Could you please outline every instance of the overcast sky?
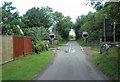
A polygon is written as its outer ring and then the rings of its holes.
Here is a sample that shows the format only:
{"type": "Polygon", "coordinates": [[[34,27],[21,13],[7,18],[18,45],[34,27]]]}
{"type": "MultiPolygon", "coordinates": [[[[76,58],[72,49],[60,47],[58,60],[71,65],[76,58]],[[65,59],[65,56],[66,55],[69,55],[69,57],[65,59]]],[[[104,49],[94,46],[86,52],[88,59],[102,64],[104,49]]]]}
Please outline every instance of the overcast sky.
{"type": "Polygon", "coordinates": [[[94,10],[90,7],[86,5],[85,4],[86,0],[4,0],[0,1],[3,3],[5,1],[10,2],[10,1],[14,4],[12,5],[15,6],[19,12],[19,13],[21,16],[26,13],[27,10],[32,8],[33,7],[44,7],[48,6],[52,8],[53,8],[54,11],[58,11],[62,13],[66,16],[71,16],[72,20],[72,21],[76,22],[75,21],[78,15],[79,16],[83,14],[85,15],[90,11],[96,11],[94,10]]]}

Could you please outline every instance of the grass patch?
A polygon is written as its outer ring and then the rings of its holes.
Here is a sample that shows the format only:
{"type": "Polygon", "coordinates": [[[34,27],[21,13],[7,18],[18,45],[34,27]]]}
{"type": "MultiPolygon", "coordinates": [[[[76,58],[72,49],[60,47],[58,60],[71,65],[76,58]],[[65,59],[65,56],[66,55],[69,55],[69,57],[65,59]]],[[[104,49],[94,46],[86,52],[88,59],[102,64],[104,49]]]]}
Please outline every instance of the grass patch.
{"type": "Polygon", "coordinates": [[[79,43],[78,44],[82,46],[87,46],[85,47],[93,46],[88,40],[87,44],[85,41],[84,43],[84,39],[80,39],[76,41],[79,43]]]}
{"type": "Polygon", "coordinates": [[[86,45],[83,39],[79,39],[78,41],[77,39],[78,44],[82,46],[85,46],[86,45]]]}
{"type": "Polygon", "coordinates": [[[92,61],[93,59],[93,61],[102,72],[106,75],[112,80],[118,80],[118,51],[119,47],[115,47],[111,48],[107,51],[109,52],[103,53],[105,54],[94,55],[92,61]]]}
{"type": "Polygon", "coordinates": [[[58,46],[64,46],[66,44],[62,43],[59,43],[58,46]]]}
{"type": "Polygon", "coordinates": [[[7,63],[2,66],[2,72],[3,70],[2,75],[3,73],[2,78],[4,80],[31,80],[31,79],[45,68],[53,57],[52,52],[50,51],[47,51],[43,52],[39,53],[41,54],[36,54],[28,55],[24,57],[18,59],[14,61],[7,63]]]}
{"type": "Polygon", "coordinates": [[[101,50],[97,47],[91,47],[91,50],[98,52],[101,50]]]}

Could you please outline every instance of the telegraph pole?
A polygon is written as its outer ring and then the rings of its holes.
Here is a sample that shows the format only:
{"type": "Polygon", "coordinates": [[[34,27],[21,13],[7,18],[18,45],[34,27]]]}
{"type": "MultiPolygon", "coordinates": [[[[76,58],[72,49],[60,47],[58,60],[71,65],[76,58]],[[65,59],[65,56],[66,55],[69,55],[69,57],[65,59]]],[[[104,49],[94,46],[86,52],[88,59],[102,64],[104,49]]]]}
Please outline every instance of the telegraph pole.
{"type": "Polygon", "coordinates": [[[116,23],[114,21],[113,33],[113,40],[115,43],[115,33],[116,23]]]}
{"type": "Polygon", "coordinates": [[[104,42],[106,42],[106,35],[105,28],[105,24],[106,20],[104,18],[104,42]]]}

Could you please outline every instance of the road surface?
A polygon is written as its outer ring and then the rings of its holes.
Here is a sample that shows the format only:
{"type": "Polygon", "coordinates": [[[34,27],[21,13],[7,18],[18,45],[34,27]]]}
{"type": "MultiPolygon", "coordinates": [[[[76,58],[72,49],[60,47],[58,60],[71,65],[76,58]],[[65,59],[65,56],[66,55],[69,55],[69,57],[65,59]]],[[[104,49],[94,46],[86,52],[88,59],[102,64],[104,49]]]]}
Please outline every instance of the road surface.
{"type": "Polygon", "coordinates": [[[103,74],[96,70],[95,66],[89,61],[87,60],[86,56],[82,47],[80,47],[76,41],[69,41],[66,45],[60,48],[59,50],[55,50],[56,56],[52,64],[41,74],[36,77],[35,80],[106,80],[106,78],[103,74]]]}

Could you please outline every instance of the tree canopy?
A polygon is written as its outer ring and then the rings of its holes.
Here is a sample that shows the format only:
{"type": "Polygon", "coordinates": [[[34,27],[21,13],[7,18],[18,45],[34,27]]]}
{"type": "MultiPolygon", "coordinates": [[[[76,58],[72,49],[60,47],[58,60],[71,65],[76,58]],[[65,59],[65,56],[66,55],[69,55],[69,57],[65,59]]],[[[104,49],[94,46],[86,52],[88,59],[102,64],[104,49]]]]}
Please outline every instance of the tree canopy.
{"type": "Polygon", "coordinates": [[[22,24],[21,23],[19,19],[20,19],[19,13],[17,11],[13,13],[11,13],[11,11],[16,9],[17,8],[12,6],[12,2],[4,2],[3,6],[2,7],[2,14],[1,12],[2,16],[2,34],[5,35],[21,35],[21,34],[17,26],[18,25],[22,24]]]}
{"type": "MultiPolygon", "coordinates": [[[[55,31],[56,35],[59,35],[64,39],[68,38],[71,27],[73,29],[75,29],[76,37],[78,39],[82,37],[82,33],[83,31],[87,31],[90,35],[90,40],[99,40],[100,37],[103,37],[103,23],[105,18],[107,18],[111,20],[112,21],[114,21],[110,24],[113,25],[113,22],[116,22],[116,40],[119,41],[120,35],[120,11],[120,2],[106,2],[105,4],[98,2],[94,2],[89,4],[92,5],[96,10],[96,12],[90,12],[86,15],[82,15],[77,17],[76,21],[74,24],[71,20],[71,17],[69,16],[64,16],[61,12],[55,11],[51,8],[49,6],[38,8],[39,7],[34,7],[30,9],[22,16],[20,16],[18,11],[15,9],[17,8],[12,6],[12,2],[4,2],[1,8],[2,9],[2,13],[0,13],[2,17],[1,26],[2,24],[2,34],[5,35],[17,35],[21,36],[22,35],[20,31],[21,28],[22,29],[24,33],[24,36],[29,36],[31,32],[35,32],[33,34],[36,36],[35,33],[37,31],[33,31],[33,29],[36,30],[34,29],[40,30],[39,36],[42,35],[45,37],[48,32],[48,29],[52,27],[54,33],[55,31]],[[19,30],[17,26],[18,24],[20,27],[20,29],[19,30]],[[15,12],[13,13],[12,11],[14,10],[15,12]]],[[[42,37],[38,37],[41,39],[43,39],[42,37]]]]}
{"type": "Polygon", "coordinates": [[[110,25],[113,27],[113,21],[114,22],[118,23],[116,25],[116,40],[119,41],[120,41],[120,29],[119,24],[120,26],[120,19],[119,21],[120,17],[119,18],[120,14],[120,11],[119,13],[120,9],[120,2],[106,2],[105,4],[99,3],[101,2],[97,3],[95,2],[90,4],[94,7],[93,8],[97,9],[96,10],[96,12],[92,13],[94,12],[90,12],[86,15],[82,15],[77,17],[76,22],[74,25],[74,27],[77,37],[77,39],[82,38],[82,33],[83,31],[87,31],[88,32],[90,36],[89,40],[95,41],[93,40],[99,40],[102,36],[103,38],[103,32],[104,22],[105,18],[110,19],[112,22],[110,25]]]}
{"type": "MultiPolygon", "coordinates": [[[[53,31],[58,34],[62,36],[62,38],[67,38],[68,36],[69,31],[71,28],[73,24],[70,17],[68,16],[64,16],[62,13],[55,11],[51,8],[47,6],[45,7],[37,8],[39,7],[34,7],[30,9],[27,11],[26,12],[23,16],[19,16],[19,12],[17,11],[13,13],[11,12],[17,8],[12,6],[12,2],[4,2],[2,6],[2,34],[5,35],[21,35],[20,31],[17,26],[18,24],[20,27],[20,29],[22,29],[24,33],[24,36],[29,36],[32,31],[32,34],[35,34],[33,30],[34,28],[34,31],[37,27],[37,30],[40,30],[45,32],[42,34],[45,34],[48,29],[51,27],[53,27],[53,31]]],[[[37,34],[42,35],[41,31],[40,33],[37,34]]],[[[40,39],[43,39],[41,36],[40,39]]],[[[45,36],[47,35],[43,35],[43,37],[45,36]]]]}

